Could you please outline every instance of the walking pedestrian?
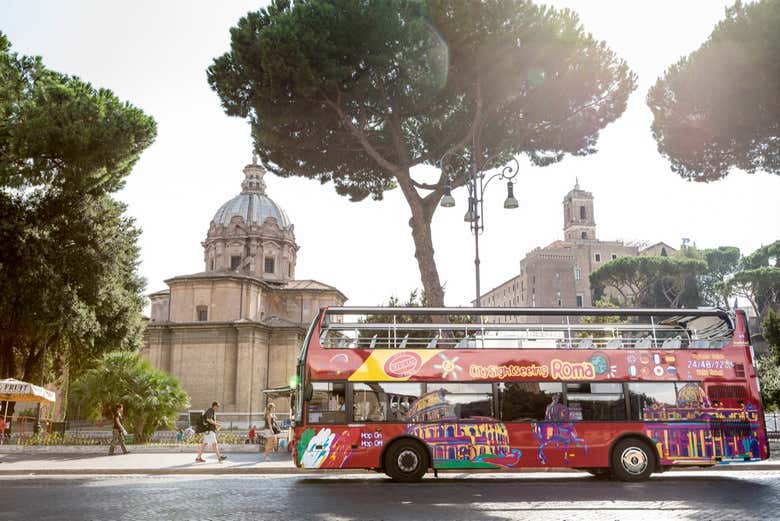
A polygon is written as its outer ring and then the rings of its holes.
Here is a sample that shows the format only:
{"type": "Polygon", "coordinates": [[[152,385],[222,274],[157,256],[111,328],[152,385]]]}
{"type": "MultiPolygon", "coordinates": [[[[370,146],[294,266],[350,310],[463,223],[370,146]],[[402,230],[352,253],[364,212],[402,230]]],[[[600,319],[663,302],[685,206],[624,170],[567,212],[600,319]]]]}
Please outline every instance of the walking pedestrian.
{"type": "Polygon", "coordinates": [[[216,401],[214,401],[211,407],[203,413],[202,422],[204,423],[207,430],[204,434],[203,439],[200,445],[198,455],[195,461],[198,463],[206,462],[202,457],[204,449],[207,445],[211,445],[217,457],[219,463],[226,459],[226,456],[221,455],[219,451],[216,432],[221,426],[221,424],[215,420],[216,411],[221,405],[216,401]]]}
{"type": "Polygon", "coordinates": [[[275,403],[269,403],[266,408],[264,419],[264,427],[260,434],[265,440],[265,461],[269,461],[270,457],[269,455],[272,449],[276,450],[276,445],[277,441],[276,434],[280,433],[275,421],[275,403]]]}
{"type": "Polygon", "coordinates": [[[109,455],[114,455],[116,445],[118,444],[125,455],[129,453],[125,445],[125,440],[124,436],[127,436],[127,432],[122,423],[123,404],[119,404],[114,408],[112,431],[112,439],[109,450],[109,455]]]}

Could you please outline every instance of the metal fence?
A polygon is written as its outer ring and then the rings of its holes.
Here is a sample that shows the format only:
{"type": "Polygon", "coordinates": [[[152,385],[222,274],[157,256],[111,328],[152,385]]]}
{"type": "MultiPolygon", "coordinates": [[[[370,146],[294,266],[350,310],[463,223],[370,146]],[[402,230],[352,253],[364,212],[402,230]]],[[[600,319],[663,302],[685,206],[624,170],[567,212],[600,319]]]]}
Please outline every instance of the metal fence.
{"type": "Polygon", "coordinates": [[[768,432],[780,433],[780,413],[772,412],[774,413],[765,413],[765,420],[766,428],[768,432]]]}

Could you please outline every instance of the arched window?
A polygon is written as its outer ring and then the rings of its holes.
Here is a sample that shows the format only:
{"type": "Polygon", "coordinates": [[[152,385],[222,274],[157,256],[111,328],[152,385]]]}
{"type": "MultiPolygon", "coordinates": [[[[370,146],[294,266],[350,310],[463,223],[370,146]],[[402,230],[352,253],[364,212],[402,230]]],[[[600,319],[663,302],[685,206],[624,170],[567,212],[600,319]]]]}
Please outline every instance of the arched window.
{"type": "Polygon", "coordinates": [[[581,239],[587,239],[587,232],[583,231],[581,234],[581,239]]]}
{"type": "Polygon", "coordinates": [[[586,208],[583,206],[581,206],[580,209],[580,218],[581,220],[585,220],[586,218],[586,208]]]}

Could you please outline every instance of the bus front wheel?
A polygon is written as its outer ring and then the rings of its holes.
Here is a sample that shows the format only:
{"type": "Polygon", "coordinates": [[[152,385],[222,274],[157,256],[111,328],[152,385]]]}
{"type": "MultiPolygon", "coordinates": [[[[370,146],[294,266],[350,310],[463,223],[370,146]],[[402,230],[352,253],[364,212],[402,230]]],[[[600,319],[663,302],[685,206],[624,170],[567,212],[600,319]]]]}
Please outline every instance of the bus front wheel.
{"type": "Polygon", "coordinates": [[[626,438],[618,442],[614,447],[612,453],[612,475],[616,478],[622,481],[633,482],[643,481],[649,478],[655,468],[655,454],[648,444],[642,440],[635,438],[626,438]]]}
{"type": "Polygon", "coordinates": [[[421,480],[428,468],[428,456],[427,451],[423,445],[416,441],[408,439],[403,439],[393,443],[387,450],[385,456],[384,467],[385,473],[395,481],[404,482],[413,482],[421,480]]]}

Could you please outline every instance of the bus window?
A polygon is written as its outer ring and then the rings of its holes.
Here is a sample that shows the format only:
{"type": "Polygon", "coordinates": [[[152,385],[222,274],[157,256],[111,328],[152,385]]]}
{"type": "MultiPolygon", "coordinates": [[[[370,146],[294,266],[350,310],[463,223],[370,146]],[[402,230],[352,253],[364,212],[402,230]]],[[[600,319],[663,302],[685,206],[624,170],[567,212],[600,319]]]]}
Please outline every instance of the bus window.
{"type": "Polygon", "coordinates": [[[409,412],[421,395],[421,384],[409,383],[387,383],[374,382],[370,383],[353,383],[353,404],[355,421],[366,422],[393,421],[407,421],[409,412]]]}
{"type": "Polygon", "coordinates": [[[312,399],[308,403],[308,421],[312,423],[346,423],[345,394],[345,383],[312,382],[314,391],[312,399]]]}
{"type": "Polygon", "coordinates": [[[674,382],[641,382],[641,383],[628,383],[631,414],[631,419],[636,420],[650,420],[654,419],[654,412],[660,409],[673,408],[677,407],[676,391],[674,382]]]}
{"type": "Polygon", "coordinates": [[[561,383],[555,382],[515,382],[513,383],[501,383],[499,387],[501,418],[505,421],[516,421],[545,420],[545,412],[554,394],[562,395],[563,388],[561,383]]]}
{"type": "Polygon", "coordinates": [[[456,384],[440,383],[428,383],[426,396],[438,393],[439,400],[446,405],[446,414],[442,417],[465,419],[475,417],[490,417],[494,419],[492,385],[488,383],[460,383],[456,384]]]}
{"type": "Polygon", "coordinates": [[[578,382],[567,384],[568,413],[571,420],[595,421],[610,420],[626,420],[625,398],[621,383],[594,383],[578,382]]]}

